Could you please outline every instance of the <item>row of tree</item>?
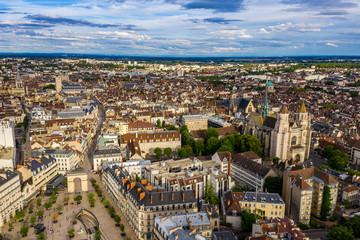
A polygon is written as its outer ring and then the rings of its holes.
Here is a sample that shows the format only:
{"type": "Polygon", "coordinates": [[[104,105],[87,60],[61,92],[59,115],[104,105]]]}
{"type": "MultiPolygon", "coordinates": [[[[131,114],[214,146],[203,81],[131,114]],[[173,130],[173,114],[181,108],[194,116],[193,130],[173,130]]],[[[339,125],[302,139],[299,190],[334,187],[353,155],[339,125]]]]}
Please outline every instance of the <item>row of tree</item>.
{"type": "Polygon", "coordinates": [[[203,154],[208,155],[212,155],[216,152],[224,151],[235,152],[241,152],[252,151],[256,153],[257,155],[262,156],[262,149],[260,141],[256,137],[249,135],[242,135],[236,132],[232,134],[226,136],[220,140],[219,138],[219,134],[216,128],[211,127],[206,130],[204,140],[197,140],[195,141],[194,137],[190,135],[189,131],[186,125],[183,125],[180,129],[182,145],[183,146],[178,152],[178,156],[184,157],[195,154],[199,156],[203,154]]]}

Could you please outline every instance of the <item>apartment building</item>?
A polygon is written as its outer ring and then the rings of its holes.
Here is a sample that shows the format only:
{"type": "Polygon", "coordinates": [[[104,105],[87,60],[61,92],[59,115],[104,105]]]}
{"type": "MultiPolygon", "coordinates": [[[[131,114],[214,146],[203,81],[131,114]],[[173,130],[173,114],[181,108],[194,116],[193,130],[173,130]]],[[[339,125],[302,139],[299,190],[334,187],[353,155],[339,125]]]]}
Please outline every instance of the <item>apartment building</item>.
{"type": "Polygon", "coordinates": [[[161,131],[157,132],[144,132],[128,133],[124,135],[120,136],[120,143],[122,149],[127,147],[131,149],[131,145],[135,145],[137,149],[141,156],[145,156],[147,154],[154,154],[154,149],[157,148],[166,149],[164,148],[170,147],[173,151],[177,151],[181,146],[181,137],[179,131],[161,131]]]}
{"type": "Polygon", "coordinates": [[[188,158],[177,160],[172,159],[164,161],[151,163],[153,164],[144,168],[144,173],[143,177],[152,185],[166,190],[167,191],[195,190],[199,199],[204,198],[206,185],[212,185],[216,196],[221,197],[223,193],[231,189],[235,184],[228,172],[228,161],[230,153],[223,152],[215,153],[212,159],[201,161],[195,157],[193,158],[188,158]],[[219,155],[222,157],[220,161],[219,155]]]}
{"type": "Polygon", "coordinates": [[[18,165],[17,170],[21,175],[23,201],[25,205],[28,202],[38,194],[44,192],[46,189],[46,184],[54,179],[58,174],[56,159],[52,157],[47,158],[43,156],[41,158],[29,159],[31,160],[22,166],[18,165]]]}
{"type": "Polygon", "coordinates": [[[135,181],[134,177],[130,176],[125,169],[117,165],[103,164],[103,176],[102,181],[106,189],[124,214],[131,227],[133,228],[139,238],[150,239],[148,240],[155,239],[153,234],[154,226],[154,219],[158,216],[171,215],[185,213],[197,212],[198,208],[196,195],[195,191],[171,191],[158,192],[153,191],[153,187],[144,180],[140,183],[135,181]]]}
{"type": "Polygon", "coordinates": [[[189,131],[200,130],[206,130],[208,127],[208,118],[204,116],[200,115],[185,115],[180,117],[179,121],[181,124],[182,125],[187,125],[189,131]]]}
{"type": "Polygon", "coordinates": [[[211,239],[212,231],[214,227],[211,223],[211,216],[206,212],[192,212],[194,213],[183,214],[179,214],[167,216],[159,216],[155,218],[154,231],[155,238],[159,240],[178,239],[190,240],[211,239]]]}
{"type": "Polygon", "coordinates": [[[293,220],[286,218],[277,218],[253,224],[252,229],[252,234],[250,239],[253,240],[274,239],[291,240],[310,240],[297,226],[293,220]]]}
{"type": "Polygon", "coordinates": [[[4,120],[0,121],[0,169],[13,169],[15,166],[16,146],[15,141],[14,124],[12,121],[8,120],[4,120]]]}
{"type": "Polygon", "coordinates": [[[64,174],[75,169],[78,165],[79,163],[79,159],[74,152],[74,151],[66,149],[45,149],[37,151],[33,151],[32,155],[34,158],[38,158],[43,155],[51,157],[56,159],[57,170],[59,174],[64,174]]]}
{"type": "Polygon", "coordinates": [[[279,218],[283,218],[285,215],[285,204],[282,198],[277,193],[245,192],[235,192],[229,191],[224,194],[222,206],[223,208],[224,217],[227,223],[231,223],[234,228],[239,227],[241,223],[241,212],[245,211],[249,213],[259,215],[262,219],[279,218]]]}
{"type": "Polygon", "coordinates": [[[351,205],[359,205],[360,203],[360,192],[358,187],[354,185],[347,185],[342,191],[342,201],[347,200],[349,201],[351,205]]]}
{"type": "Polygon", "coordinates": [[[93,157],[93,167],[94,171],[100,171],[102,163],[107,162],[121,161],[122,159],[122,155],[120,149],[116,147],[103,147],[105,148],[100,148],[95,150],[93,157]]]}
{"type": "Polygon", "coordinates": [[[245,186],[246,185],[253,189],[262,190],[266,178],[270,176],[273,177],[278,177],[277,173],[272,169],[259,163],[245,154],[241,153],[233,154],[232,153],[231,169],[231,175],[237,184],[241,186],[245,186]]]}
{"type": "Polygon", "coordinates": [[[286,215],[298,222],[309,224],[311,214],[320,217],[324,188],[326,185],[330,190],[331,209],[329,213],[330,217],[333,214],[335,209],[338,191],[338,182],[332,175],[313,167],[307,168],[293,171],[289,170],[285,171],[283,185],[283,198],[286,204],[286,215]]]}
{"type": "Polygon", "coordinates": [[[8,170],[0,172],[0,227],[2,227],[5,222],[9,221],[11,217],[15,216],[16,212],[22,209],[22,199],[21,190],[20,175],[15,172],[8,170]]]}

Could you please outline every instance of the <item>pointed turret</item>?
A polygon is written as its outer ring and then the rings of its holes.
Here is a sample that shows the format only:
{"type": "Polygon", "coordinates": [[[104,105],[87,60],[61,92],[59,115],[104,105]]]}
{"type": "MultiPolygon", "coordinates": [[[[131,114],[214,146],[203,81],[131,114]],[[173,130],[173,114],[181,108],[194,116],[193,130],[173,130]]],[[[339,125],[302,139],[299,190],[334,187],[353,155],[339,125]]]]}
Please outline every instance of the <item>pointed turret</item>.
{"type": "Polygon", "coordinates": [[[306,113],[307,112],[304,102],[303,102],[301,106],[300,111],[302,113],[306,113]]]}
{"type": "Polygon", "coordinates": [[[280,113],[283,114],[288,114],[288,113],[287,109],[285,105],[282,105],[282,107],[280,113]]]}
{"type": "Polygon", "coordinates": [[[260,110],[260,114],[263,118],[264,120],[265,118],[265,117],[269,115],[269,111],[268,94],[268,80],[266,77],[265,97],[260,110]]]}

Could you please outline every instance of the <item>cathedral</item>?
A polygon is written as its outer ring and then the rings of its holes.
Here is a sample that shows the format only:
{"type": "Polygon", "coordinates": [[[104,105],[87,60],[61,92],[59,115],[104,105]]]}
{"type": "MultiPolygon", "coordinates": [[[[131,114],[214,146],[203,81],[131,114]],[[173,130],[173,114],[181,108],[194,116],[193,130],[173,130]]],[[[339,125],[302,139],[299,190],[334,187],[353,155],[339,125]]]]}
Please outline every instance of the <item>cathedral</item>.
{"type": "Polygon", "coordinates": [[[311,118],[310,114],[307,110],[303,102],[297,113],[292,116],[289,114],[285,105],[283,105],[279,113],[269,114],[269,106],[267,98],[267,88],[266,90],[265,98],[261,107],[260,114],[253,112],[247,115],[246,120],[243,126],[243,133],[252,135],[256,137],[261,141],[263,148],[264,159],[278,157],[282,161],[293,159],[296,162],[300,163],[308,159],[310,150],[311,138],[311,130],[310,128],[311,118]]]}

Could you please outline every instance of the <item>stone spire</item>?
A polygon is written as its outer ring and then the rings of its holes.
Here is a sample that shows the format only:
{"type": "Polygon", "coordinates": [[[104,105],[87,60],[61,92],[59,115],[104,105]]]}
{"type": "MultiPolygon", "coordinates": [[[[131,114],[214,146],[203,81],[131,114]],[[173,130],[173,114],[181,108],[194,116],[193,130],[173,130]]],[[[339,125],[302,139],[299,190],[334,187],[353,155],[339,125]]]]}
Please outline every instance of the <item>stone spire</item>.
{"type": "Polygon", "coordinates": [[[280,111],[281,114],[288,114],[288,113],[287,109],[285,105],[282,105],[282,107],[280,111]]]}
{"type": "Polygon", "coordinates": [[[264,100],[261,107],[260,112],[261,116],[262,116],[264,120],[265,118],[265,117],[269,115],[269,111],[268,96],[268,78],[266,75],[266,82],[265,95],[264,100]]]}
{"type": "Polygon", "coordinates": [[[303,102],[301,106],[300,111],[302,113],[306,113],[307,112],[304,102],[303,102]]]}

